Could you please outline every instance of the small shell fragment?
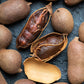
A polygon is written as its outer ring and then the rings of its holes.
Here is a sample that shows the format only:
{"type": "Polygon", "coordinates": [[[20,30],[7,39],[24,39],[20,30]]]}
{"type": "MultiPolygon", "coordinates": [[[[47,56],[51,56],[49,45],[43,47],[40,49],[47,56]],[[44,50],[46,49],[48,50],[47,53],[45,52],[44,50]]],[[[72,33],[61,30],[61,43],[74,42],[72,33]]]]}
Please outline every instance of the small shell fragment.
{"type": "Polygon", "coordinates": [[[24,69],[26,76],[27,74],[28,79],[38,82],[43,83],[53,83],[55,81],[59,80],[61,77],[61,72],[59,68],[54,65],[47,63],[43,62],[32,57],[28,58],[24,61],[24,69]]]}
{"type": "Polygon", "coordinates": [[[31,53],[31,56],[32,56],[36,57],[42,61],[46,62],[47,61],[51,60],[51,59],[59,54],[64,50],[67,45],[68,41],[67,36],[66,34],[62,34],[54,32],[49,34],[48,34],[43,37],[42,37],[39,39],[38,39],[32,43],[31,48],[31,52],[32,54],[33,52],[33,56],[31,53]]]}

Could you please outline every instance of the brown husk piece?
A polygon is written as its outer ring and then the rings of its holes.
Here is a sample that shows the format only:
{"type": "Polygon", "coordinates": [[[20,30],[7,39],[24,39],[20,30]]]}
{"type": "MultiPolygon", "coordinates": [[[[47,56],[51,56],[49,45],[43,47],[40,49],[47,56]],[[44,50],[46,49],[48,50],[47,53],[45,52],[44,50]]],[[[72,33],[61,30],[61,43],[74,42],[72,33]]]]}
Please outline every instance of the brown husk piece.
{"type": "Polygon", "coordinates": [[[55,81],[59,80],[61,77],[61,72],[59,68],[57,66],[47,63],[41,61],[36,59],[37,58],[31,57],[29,58],[27,58],[24,62],[24,69],[25,73],[28,78],[29,79],[34,81],[39,82],[44,84],[45,83],[49,84],[54,82],[55,81]]]}
{"type": "Polygon", "coordinates": [[[32,14],[28,20],[25,26],[17,38],[16,43],[16,47],[19,48],[26,48],[30,46],[35,39],[39,38],[39,37],[48,24],[50,20],[50,18],[52,14],[52,2],[49,3],[49,4],[44,7],[39,9],[32,14]]]}
{"type": "Polygon", "coordinates": [[[68,34],[62,34],[54,32],[53,32],[51,33],[50,33],[44,36],[39,39],[38,39],[32,43],[31,48],[31,53],[34,53],[32,54],[30,55],[33,56],[42,61],[46,62],[50,60],[62,52],[66,47],[68,42],[67,35],[68,34]]]}
{"type": "Polygon", "coordinates": [[[0,84],[7,84],[7,83],[1,72],[0,73],[0,84]]]}

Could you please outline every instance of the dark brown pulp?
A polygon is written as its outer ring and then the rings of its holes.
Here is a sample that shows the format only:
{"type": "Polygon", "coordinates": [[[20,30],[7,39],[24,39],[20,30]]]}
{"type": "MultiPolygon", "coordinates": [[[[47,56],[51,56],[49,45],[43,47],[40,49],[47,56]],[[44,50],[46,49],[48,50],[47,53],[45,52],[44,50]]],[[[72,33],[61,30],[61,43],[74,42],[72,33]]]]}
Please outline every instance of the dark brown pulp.
{"type": "Polygon", "coordinates": [[[36,48],[36,54],[40,59],[44,59],[56,54],[59,50],[60,52],[60,50],[63,46],[64,42],[63,43],[64,39],[63,36],[55,35],[57,36],[54,35],[52,36],[46,37],[43,41],[39,42],[37,46],[35,46],[34,51],[36,48]]]}
{"type": "Polygon", "coordinates": [[[38,36],[42,31],[47,23],[48,21],[49,16],[49,12],[47,8],[43,8],[45,9],[41,9],[33,13],[30,17],[28,21],[22,31],[18,37],[16,41],[17,47],[17,48],[21,48],[19,47],[24,48],[25,48],[29,46],[38,36]]]}

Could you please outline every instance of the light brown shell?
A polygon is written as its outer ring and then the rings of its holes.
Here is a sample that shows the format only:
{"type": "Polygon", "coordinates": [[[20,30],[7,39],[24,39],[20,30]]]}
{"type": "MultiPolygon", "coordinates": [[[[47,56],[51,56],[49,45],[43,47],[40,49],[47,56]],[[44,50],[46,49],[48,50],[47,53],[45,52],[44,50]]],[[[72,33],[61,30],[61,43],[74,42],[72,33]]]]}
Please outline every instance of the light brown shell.
{"type": "MultiPolygon", "coordinates": [[[[30,55],[36,57],[38,57],[36,58],[42,61],[46,62],[50,60],[62,52],[66,47],[68,42],[67,35],[66,34],[62,34],[54,32],[50,33],[44,36],[39,39],[38,39],[32,43],[31,48],[31,53],[34,53],[30,55]],[[60,47],[59,51],[51,56],[48,57],[43,59],[39,58],[39,57],[36,53],[38,48],[39,50],[39,48],[43,46],[54,46],[58,48],[59,47],[60,47]],[[50,43],[49,44],[45,44],[37,45],[44,40],[47,40],[45,39],[51,36],[56,36],[54,35],[61,36],[63,37],[63,41],[58,44],[54,44],[50,43]]],[[[54,52],[53,50],[52,52],[54,52]]],[[[45,53],[46,55],[46,52],[45,53]]]]}
{"type": "Polygon", "coordinates": [[[44,83],[53,83],[55,81],[59,80],[61,77],[61,72],[58,67],[57,67],[54,65],[47,63],[45,63],[32,57],[28,58],[24,61],[24,69],[25,73],[29,79],[37,82],[44,83]]]}

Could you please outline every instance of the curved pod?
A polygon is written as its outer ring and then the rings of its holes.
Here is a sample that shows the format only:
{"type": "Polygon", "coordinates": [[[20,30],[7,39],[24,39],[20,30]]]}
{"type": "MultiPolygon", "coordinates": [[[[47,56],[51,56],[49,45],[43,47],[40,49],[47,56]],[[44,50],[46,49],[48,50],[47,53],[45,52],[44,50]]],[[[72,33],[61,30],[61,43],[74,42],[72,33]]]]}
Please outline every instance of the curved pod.
{"type": "Polygon", "coordinates": [[[83,1],[84,0],[65,0],[65,3],[70,6],[76,5],[77,4],[83,1]]]}
{"type": "Polygon", "coordinates": [[[28,79],[21,79],[17,80],[14,84],[36,84],[36,83],[28,79]]]}
{"type": "Polygon", "coordinates": [[[0,84],[8,84],[6,81],[6,80],[0,71],[0,84]]]}
{"type": "Polygon", "coordinates": [[[6,27],[5,26],[0,24],[0,49],[3,49],[8,47],[12,40],[12,34],[10,30],[6,27]]]}
{"type": "Polygon", "coordinates": [[[14,74],[19,73],[23,70],[19,67],[21,67],[21,63],[22,59],[20,53],[15,50],[9,49],[1,49],[0,52],[0,68],[5,71],[5,72],[9,74],[14,74]]]}
{"type": "Polygon", "coordinates": [[[70,43],[68,47],[68,77],[71,84],[82,84],[84,81],[84,59],[83,61],[84,57],[84,43],[80,42],[78,37],[75,37],[70,43]]]}
{"type": "Polygon", "coordinates": [[[3,24],[10,24],[25,18],[26,16],[27,18],[28,13],[29,15],[30,9],[30,4],[32,3],[28,2],[24,1],[26,0],[10,0],[6,1],[1,4],[0,5],[0,23],[3,24]]]}
{"type": "Polygon", "coordinates": [[[62,52],[66,47],[68,42],[67,35],[66,34],[62,34],[54,32],[49,34],[48,34],[43,37],[41,37],[41,38],[36,40],[36,41],[32,43],[31,48],[31,53],[32,51],[33,55],[32,54],[30,55],[36,57],[42,61],[46,61],[45,62],[50,60],[62,52]]]}
{"type": "Polygon", "coordinates": [[[72,31],[74,27],[74,22],[73,17],[70,11],[65,8],[58,8],[53,14],[51,20],[52,25],[55,31],[62,33],[65,33],[70,34],[72,31]]]}
{"type": "Polygon", "coordinates": [[[46,27],[49,22],[50,18],[52,14],[52,3],[49,4],[45,6],[47,7],[44,7],[34,12],[30,17],[27,22],[25,26],[17,38],[16,43],[16,47],[19,48],[25,48],[29,47],[32,43],[38,36],[39,35],[40,36],[42,32],[46,27]]]}

